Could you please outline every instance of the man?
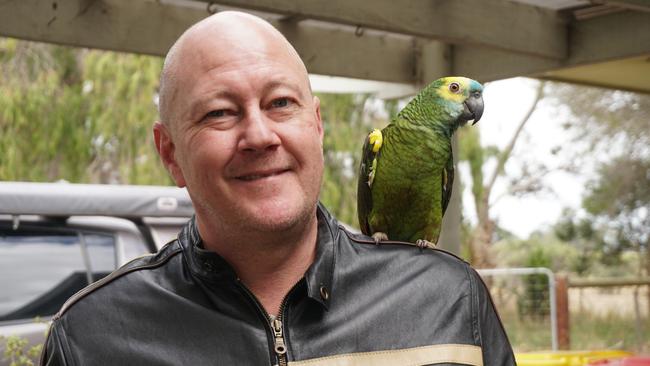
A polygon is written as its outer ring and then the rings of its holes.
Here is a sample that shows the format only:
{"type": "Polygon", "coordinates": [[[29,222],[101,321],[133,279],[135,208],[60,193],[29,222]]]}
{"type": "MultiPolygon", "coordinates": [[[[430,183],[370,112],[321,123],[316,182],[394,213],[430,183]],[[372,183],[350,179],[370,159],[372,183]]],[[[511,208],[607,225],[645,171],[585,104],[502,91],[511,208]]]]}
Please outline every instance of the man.
{"type": "Polygon", "coordinates": [[[374,245],[372,239],[344,231],[317,201],[323,172],[323,132],[318,99],[312,95],[305,67],[294,49],[280,33],[262,19],[239,12],[222,12],[198,23],[184,33],[168,53],[161,78],[160,121],[154,125],[154,138],[160,157],[178,186],[187,187],[197,213],[175,240],[153,255],[136,260],[71,298],[55,316],[42,361],[49,365],[340,365],[420,365],[431,364],[514,365],[513,353],[486,289],[476,273],[462,261],[442,251],[422,250],[403,242],[374,245]]]}

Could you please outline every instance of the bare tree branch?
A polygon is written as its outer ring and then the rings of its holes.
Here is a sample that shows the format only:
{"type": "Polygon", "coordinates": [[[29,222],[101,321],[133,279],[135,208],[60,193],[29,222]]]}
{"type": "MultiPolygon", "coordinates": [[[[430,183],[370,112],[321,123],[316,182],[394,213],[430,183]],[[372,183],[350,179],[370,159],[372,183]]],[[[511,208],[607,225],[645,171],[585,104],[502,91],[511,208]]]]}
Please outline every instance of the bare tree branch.
{"type": "Polygon", "coordinates": [[[513,150],[516,142],[525,125],[530,119],[531,116],[535,110],[539,101],[543,98],[544,92],[545,81],[541,81],[537,87],[535,99],[527,112],[520,122],[518,126],[505,149],[499,154],[497,164],[488,182],[485,187],[485,196],[489,203],[489,197],[496,180],[503,170],[504,166],[513,150]]]}

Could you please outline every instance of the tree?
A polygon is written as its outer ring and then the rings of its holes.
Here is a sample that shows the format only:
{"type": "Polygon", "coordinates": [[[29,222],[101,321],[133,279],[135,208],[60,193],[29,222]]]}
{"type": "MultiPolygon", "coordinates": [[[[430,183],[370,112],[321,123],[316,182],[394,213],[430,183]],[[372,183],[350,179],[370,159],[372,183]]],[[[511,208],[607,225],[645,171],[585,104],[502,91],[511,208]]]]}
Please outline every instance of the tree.
{"type": "Polygon", "coordinates": [[[566,108],[569,113],[564,128],[574,135],[573,142],[576,158],[571,168],[578,173],[591,175],[583,200],[583,207],[602,236],[602,249],[610,258],[617,256],[626,249],[632,249],[644,255],[644,263],[640,263],[638,274],[650,275],[650,184],[650,119],[650,96],[641,94],[589,87],[578,87],[565,84],[554,83],[552,87],[554,98],[557,104],[566,108]]]}
{"type": "Polygon", "coordinates": [[[357,206],[356,195],[358,171],[361,155],[361,149],[366,135],[376,126],[386,121],[372,118],[365,107],[370,98],[368,95],[343,94],[317,94],[321,100],[323,122],[325,133],[323,148],[325,159],[325,168],[321,196],[321,200],[336,216],[342,222],[357,227],[358,225],[356,206],[357,206]]]}
{"type": "Polygon", "coordinates": [[[565,129],[575,135],[573,140],[577,154],[572,169],[578,173],[591,175],[583,200],[582,205],[600,236],[599,240],[601,253],[605,260],[616,263],[620,261],[620,254],[626,250],[633,250],[639,254],[637,275],[650,275],[650,148],[650,118],[650,95],[603,89],[571,86],[566,84],[553,84],[553,94],[558,104],[563,106],[569,111],[565,129]]]}
{"type": "Polygon", "coordinates": [[[597,223],[603,230],[603,250],[606,255],[618,257],[623,250],[630,249],[644,254],[638,268],[638,275],[650,275],[650,201],[650,159],[645,159],[626,156],[616,158],[612,162],[600,164],[596,176],[590,183],[583,201],[583,207],[594,216],[597,223]]]}
{"type": "Polygon", "coordinates": [[[157,114],[154,102],[162,60],[155,57],[124,54],[104,51],[79,49],[8,39],[0,39],[0,122],[0,180],[50,181],[62,179],[73,182],[159,184],[170,182],[166,172],[158,161],[150,135],[150,128],[157,114]]]}
{"type": "MultiPolygon", "coordinates": [[[[544,82],[539,82],[534,100],[527,112],[519,122],[506,146],[501,150],[493,146],[483,147],[480,142],[480,133],[478,129],[463,129],[459,130],[460,152],[460,160],[469,162],[471,178],[472,193],[477,220],[477,224],[471,230],[469,234],[468,243],[470,254],[470,260],[475,267],[482,268],[490,268],[496,266],[490,250],[497,227],[489,211],[495,201],[492,196],[492,192],[497,179],[505,174],[505,166],[511,155],[517,141],[539,102],[544,96],[544,82]],[[488,175],[488,180],[484,178],[484,172],[487,161],[492,158],[496,159],[496,166],[488,175]]],[[[524,175],[515,181],[520,183],[510,185],[509,193],[518,193],[536,191],[536,181],[540,173],[532,173],[524,170],[524,175]]]]}

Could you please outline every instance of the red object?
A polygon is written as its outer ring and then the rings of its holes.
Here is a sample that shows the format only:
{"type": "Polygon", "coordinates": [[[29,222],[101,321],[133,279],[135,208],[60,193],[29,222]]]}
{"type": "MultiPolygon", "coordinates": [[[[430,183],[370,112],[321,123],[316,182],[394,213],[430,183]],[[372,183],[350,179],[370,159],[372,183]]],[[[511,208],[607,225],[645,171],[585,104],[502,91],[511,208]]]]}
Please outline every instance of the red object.
{"type": "Polygon", "coordinates": [[[594,361],[587,364],[590,366],[650,366],[650,357],[628,357],[626,358],[594,361]]]}

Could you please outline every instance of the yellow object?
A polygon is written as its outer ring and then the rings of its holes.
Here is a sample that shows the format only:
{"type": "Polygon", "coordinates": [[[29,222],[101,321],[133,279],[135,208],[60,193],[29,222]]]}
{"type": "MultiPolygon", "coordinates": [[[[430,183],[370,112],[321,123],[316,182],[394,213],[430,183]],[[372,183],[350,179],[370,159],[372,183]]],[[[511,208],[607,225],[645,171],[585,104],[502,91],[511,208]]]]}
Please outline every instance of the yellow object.
{"type": "Polygon", "coordinates": [[[518,353],[515,355],[518,366],[587,366],[589,362],[600,360],[614,359],[627,357],[633,355],[627,351],[613,350],[596,350],[594,351],[575,351],[553,352],[518,353]]]}
{"type": "Polygon", "coordinates": [[[380,129],[375,129],[370,133],[369,138],[369,143],[373,145],[372,149],[373,153],[377,153],[381,147],[383,142],[383,137],[380,129]]]}

